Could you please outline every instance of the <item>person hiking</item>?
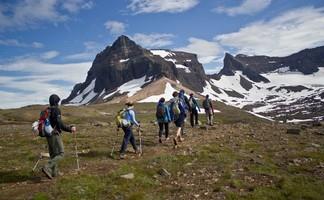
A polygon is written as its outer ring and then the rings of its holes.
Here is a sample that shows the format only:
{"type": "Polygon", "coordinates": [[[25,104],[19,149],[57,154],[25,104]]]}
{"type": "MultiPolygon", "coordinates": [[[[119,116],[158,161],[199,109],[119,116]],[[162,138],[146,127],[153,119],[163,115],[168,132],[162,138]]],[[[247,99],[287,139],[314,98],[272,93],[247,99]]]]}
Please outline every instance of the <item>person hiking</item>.
{"type": "Polygon", "coordinates": [[[188,100],[187,96],[185,96],[185,92],[182,88],[179,93],[179,99],[181,102],[184,108],[185,113],[184,118],[185,116],[184,121],[184,123],[182,123],[181,131],[181,135],[184,136],[186,134],[184,130],[185,122],[187,115],[187,113],[191,111],[191,107],[189,102],[189,98],[188,100]]]}
{"type": "Polygon", "coordinates": [[[198,103],[194,97],[192,92],[190,95],[189,101],[191,109],[190,116],[190,122],[192,127],[195,127],[193,126],[198,125],[198,110],[200,113],[200,109],[198,103]]]}
{"type": "Polygon", "coordinates": [[[128,142],[130,142],[136,154],[140,153],[138,150],[137,145],[136,147],[135,138],[132,129],[133,125],[136,125],[139,129],[140,127],[139,121],[138,123],[135,116],[134,107],[134,106],[132,102],[127,102],[124,114],[124,120],[126,120],[128,124],[129,125],[125,124],[121,127],[124,132],[124,135],[120,151],[120,159],[124,159],[126,157],[125,154],[127,148],[128,142]]]}
{"type": "Polygon", "coordinates": [[[165,98],[162,97],[159,101],[157,105],[156,112],[156,117],[159,127],[159,143],[162,143],[162,137],[164,131],[166,140],[166,142],[169,138],[169,124],[171,121],[170,113],[169,108],[165,103],[165,98]]]}
{"type": "Polygon", "coordinates": [[[58,165],[59,161],[63,159],[64,153],[64,148],[61,136],[62,132],[63,131],[70,132],[76,134],[76,127],[74,126],[66,126],[63,122],[61,118],[61,112],[59,108],[59,104],[60,100],[59,96],[55,94],[52,94],[49,98],[50,108],[49,106],[50,112],[49,121],[54,130],[53,131],[51,136],[47,136],[46,139],[47,139],[48,147],[50,158],[47,164],[42,168],[42,172],[50,179],[54,177],[58,176],[59,172],[58,169],[58,165]]]}
{"type": "Polygon", "coordinates": [[[183,103],[179,98],[179,96],[178,92],[174,91],[172,95],[173,97],[170,101],[170,110],[171,118],[174,122],[174,123],[177,128],[176,134],[173,139],[174,144],[174,148],[177,148],[178,146],[178,142],[182,142],[184,140],[181,136],[181,129],[182,129],[185,118],[185,109],[183,103]]]}
{"type": "Polygon", "coordinates": [[[207,120],[207,124],[211,126],[213,125],[214,107],[213,109],[212,101],[209,99],[209,95],[206,95],[205,100],[203,102],[203,107],[205,110],[205,112],[207,120]]]}

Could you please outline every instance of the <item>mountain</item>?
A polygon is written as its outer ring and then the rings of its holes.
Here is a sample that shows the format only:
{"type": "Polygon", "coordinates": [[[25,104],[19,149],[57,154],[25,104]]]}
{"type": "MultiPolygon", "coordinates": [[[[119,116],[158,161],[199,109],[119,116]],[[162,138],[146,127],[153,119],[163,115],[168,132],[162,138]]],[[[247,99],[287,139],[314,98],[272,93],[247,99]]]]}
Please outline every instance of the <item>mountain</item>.
{"type": "Polygon", "coordinates": [[[217,91],[210,91],[214,99],[222,101],[226,103],[258,114],[276,119],[283,120],[287,118],[291,120],[296,119],[308,119],[314,117],[324,117],[324,46],[311,49],[306,49],[286,57],[252,56],[248,56],[241,54],[234,56],[226,54],[224,60],[224,67],[218,74],[210,75],[208,84],[219,89],[217,91]]]}
{"type": "Polygon", "coordinates": [[[172,97],[172,91],[183,89],[188,93],[193,93],[200,98],[207,94],[214,100],[218,100],[230,105],[244,109],[252,113],[274,119],[282,120],[305,119],[324,116],[324,46],[311,49],[306,49],[286,57],[250,56],[239,54],[234,56],[226,52],[224,59],[224,66],[218,74],[206,75],[202,66],[195,54],[184,52],[161,49],[148,50],[140,46],[126,36],[120,36],[112,45],[107,47],[96,56],[84,82],[75,85],[71,93],[62,103],[70,105],[86,105],[96,103],[116,103],[129,101],[146,102],[157,102],[159,98],[164,97],[168,99],[172,97]]]}
{"type": "Polygon", "coordinates": [[[87,75],[85,82],[76,84],[68,98],[62,101],[63,104],[67,104],[82,105],[86,104],[110,101],[118,97],[126,95],[130,97],[138,91],[156,81],[162,78],[166,78],[173,81],[179,87],[183,87],[187,90],[202,92],[207,78],[202,65],[198,62],[197,55],[184,52],[165,50],[149,50],[141,47],[131,40],[126,36],[120,36],[112,45],[107,47],[97,55],[87,75]]]}

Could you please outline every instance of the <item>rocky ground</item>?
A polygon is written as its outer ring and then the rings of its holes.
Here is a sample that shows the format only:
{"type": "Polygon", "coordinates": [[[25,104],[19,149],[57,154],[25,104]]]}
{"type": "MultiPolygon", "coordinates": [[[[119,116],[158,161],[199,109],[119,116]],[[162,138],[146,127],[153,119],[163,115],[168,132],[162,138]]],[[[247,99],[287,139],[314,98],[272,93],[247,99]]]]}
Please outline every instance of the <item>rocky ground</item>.
{"type": "MultiPolygon", "coordinates": [[[[0,189],[0,199],[323,199],[324,193],[324,128],[318,124],[280,124],[262,120],[237,109],[220,104],[216,106],[222,111],[216,114],[216,124],[211,127],[203,125],[192,129],[187,123],[185,141],[181,143],[179,149],[173,149],[171,140],[158,144],[157,131],[158,127],[152,121],[154,114],[153,104],[145,104],[137,105],[138,119],[142,121],[143,131],[142,135],[143,149],[143,155],[140,157],[134,154],[130,146],[126,160],[119,160],[116,152],[110,157],[111,150],[114,145],[119,149],[122,138],[121,133],[116,133],[113,122],[113,115],[121,105],[106,105],[105,104],[79,108],[69,107],[62,108],[65,122],[76,124],[78,131],[77,139],[81,170],[76,170],[76,161],[74,147],[74,138],[69,134],[64,134],[63,139],[66,151],[65,159],[60,163],[61,176],[51,181],[47,180],[37,167],[36,173],[31,171],[37,160],[40,152],[46,152],[46,147],[44,139],[33,136],[30,131],[30,124],[43,106],[33,106],[15,110],[0,110],[0,189]]],[[[170,130],[174,136],[175,129],[173,125],[170,130]]],[[[39,165],[43,165],[46,161],[42,160],[39,165]]]]}

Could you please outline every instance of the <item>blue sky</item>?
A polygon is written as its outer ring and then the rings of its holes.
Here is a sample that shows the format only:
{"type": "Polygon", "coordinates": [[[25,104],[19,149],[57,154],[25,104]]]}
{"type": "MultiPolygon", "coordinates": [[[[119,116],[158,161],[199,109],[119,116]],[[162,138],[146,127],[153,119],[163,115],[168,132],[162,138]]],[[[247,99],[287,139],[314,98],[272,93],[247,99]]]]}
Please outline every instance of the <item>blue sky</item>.
{"type": "Polygon", "coordinates": [[[324,45],[324,0],[173,0],[23,0],[1,0],[0,8],[0,108],[20,107],[24,105],[40,103],[47,103],[50,93],[57,93],[65,99],[75,83],[84,81],[95,55],[113,42],[121,34],[127,35],[145,48],[161,48],[186,51],[198,54],[199,61],[203,63],[206,73],[216,73],[222,66],[222,61],[225,51],[234,54],[242,53],[250,55],[256,55],[285,56],[303,49],[324,45]]]}

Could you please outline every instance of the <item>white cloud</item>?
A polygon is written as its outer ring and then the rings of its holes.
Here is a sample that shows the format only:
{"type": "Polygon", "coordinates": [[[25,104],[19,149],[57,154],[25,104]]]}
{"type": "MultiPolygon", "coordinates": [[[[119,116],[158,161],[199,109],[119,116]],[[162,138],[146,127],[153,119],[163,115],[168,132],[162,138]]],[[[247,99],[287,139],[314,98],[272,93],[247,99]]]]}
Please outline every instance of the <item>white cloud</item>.
{"type": "Polygon", "coordinates": [[[172,44],[173,44],[172,39],[174,36],[173,34],[157,33],[148,34],[136,33],[130,38],[133,40],[144,47],[149,48],[156,48],[168,46],[172,44]]]}
{"type": "Polygon", "coordinates": [[[261,11],[263,10],[270,5],[272,0],[244,0],[241,5],[240,5],[236,7],[223,7],[221,6],[216,8],[215,11],[219,13],[225,13],[230,16],[233,16],[245,14],[251,15],[261,11]]]}
{"type": "Polygon", "coordinates": [[[298,9],[292,10],[272,19],[268,21],[258,21],[240,29],[239,31],[231,33],[219,35],[214,38],[214,40],[225,46],[236,49],[237,53],[250,54],[263,54],[271,56],[286,56],[303,49],[319,46],[324,44],[324,8],[305,7],[298,9]]]}
{"type": "Polygon", "coordinates": [[[25,58],[19,59],[0,65],[0,70],[9,71],[7,72],[16,71],[25,73],[28,75],[16,76],[6,76],[0,75],[0,87],[2,86],[6,90],[0,90],[0,108],[6,108],[19,107],[31,104],[44,104],[48,103],[48,97],[53,93],[58,94],[63,99],[67,97],[70,93],[74,84],[84,81],[84,80],[91,65],[91,62],[58,64],[48,63],[36,58],[29,57],[25,58]]]}
{"type": "Polygon", "coordinates": [[[183,12],[192,8],[196,6],[199,2],[199,0],[130,0],[130,4],[126,7],[129,9],[135,13],[135,14],[144,13],[154,13],[165,12],[176,13],[183,12]]]}
{"type": "Polygon", "coordinates": [[[126,28],[126,25],[124,23],[117,21],[106,21],[104,25],[107,30],[112,34],[115,35],[119,35],[124,33],[126,28]]]}
{"type": "Polygon", "coordinates": [[[27,47],[38,48],[42,48],[44,45],[43,44],[38,42],[34,42],[30,44],[25,43],[21,42],[17,41],[19,40],[13,39],[3,39],[5,40],[0,40],[0,45],[8,46],[21,47],[27,47]]]}
{"type": "Polygon", "coordinates": [[[41,56],[42,59],[47,60],[57,57],[60,53],[56,51],[50,51],[43,53],[41,56]]]}
{"type": "Polygon", "coordinates": [[[90,9],[92,8],[94,4],[93,1],[83,0],[65,0],[62,5],[63,8],[72,13],[76,13],[80,11],[82,9],[90,9]]]}
{"type": "Polygon", "coordinates": [[[13,1],[9,3],[0,2],[0,32],[10,29],[19,30],[37,26],[41,23],[48,22],[54,23],[54,24],[65,21],[69,19],[69,13],[73,13],[75,13],[82,9],[90,9],[93,5],[92,1],[84,0],[68,0],[64,1],[60,0],[23,0],[21,1],[13,1]],[[65,9],[68,13],[64,12],[60,8],[65,9]]]}
{"type": "Polygon", "coordinates": [[[84,51],[77,53],[66,56],[65,58],[69,60],[87,61],[90,61],[94,59],[96,54],[100,52],[104,47],[103,45],[93,41],[86,41],[88,42],[84,42],[83,44],[85,47],[84,51]]]}
{"type": "Polygon", "coordinates": [[[213,62],[215,62],[220,58],[218,57],[223,56],[223,52],[222,48],[217,42],[204,40],[202,39],[191,37],[193,38],[189,38],[189,43],[187,46],[179,48],[177,48],[177,50],[182,51],[194,53],[198,55],[198,59],[201,63],[205,64],[213,62]]]}

